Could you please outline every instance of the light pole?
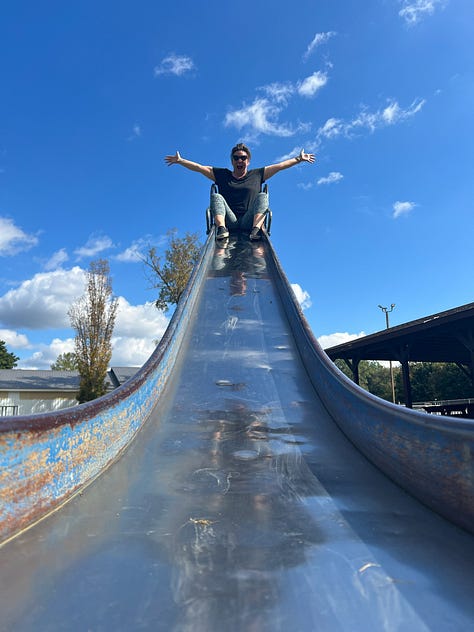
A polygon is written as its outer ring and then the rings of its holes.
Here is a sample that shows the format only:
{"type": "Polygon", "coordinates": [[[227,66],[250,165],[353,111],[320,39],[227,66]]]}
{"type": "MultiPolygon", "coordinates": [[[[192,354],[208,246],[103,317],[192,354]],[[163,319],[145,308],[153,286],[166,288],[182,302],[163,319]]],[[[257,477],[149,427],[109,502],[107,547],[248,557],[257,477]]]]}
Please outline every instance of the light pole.
{"type": "MultiPolygon", "coordinates": [[[[385,313],[386,322],[386,326],[387,330],[390,326],[389,321],[389,313],[392,312],[395,307],[395,304],[391,304],[390,308],[385,307],[381,305],[377,306],[385,313]]],[[[395,391],[393,371],[392,362],[391,360],[389,361],[390,371],[391,384],[392,394],[392,402],[395,403],[395,391]]]]}

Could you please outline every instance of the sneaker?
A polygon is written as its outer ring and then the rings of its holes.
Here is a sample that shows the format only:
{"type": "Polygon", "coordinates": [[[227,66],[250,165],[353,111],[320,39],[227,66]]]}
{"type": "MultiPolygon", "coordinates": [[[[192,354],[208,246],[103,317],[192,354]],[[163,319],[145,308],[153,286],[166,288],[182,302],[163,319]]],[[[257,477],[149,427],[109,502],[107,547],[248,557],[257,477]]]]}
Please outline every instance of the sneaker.
{"type": "Polygon", "coordinates": [[[249,237],[251,241],[260,240],[262,235],[261,229],[257,227],[253,227],[251,232],[249,236],[249,237]]]}
{"type": "Polygon", "coordinates": [[[229,237],[229,232],[225,226],[218,226],[216,232],[216,239],[218,240],[225,239],[229,237]]]}

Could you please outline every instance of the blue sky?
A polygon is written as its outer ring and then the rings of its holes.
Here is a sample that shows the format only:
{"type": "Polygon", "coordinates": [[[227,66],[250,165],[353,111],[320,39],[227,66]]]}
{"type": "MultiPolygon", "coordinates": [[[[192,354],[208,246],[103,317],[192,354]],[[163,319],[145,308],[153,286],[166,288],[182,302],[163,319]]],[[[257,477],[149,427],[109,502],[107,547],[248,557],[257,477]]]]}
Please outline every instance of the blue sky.
{"type": "Polygon", "coordinates": [[[393,326],[472,301],[474,166],[474,12],[472,0],[410,0],[322,1],[230,3],[94,1],[40,3],[20,0],[3,5],[0,22],[1,72],[0,127],[0,337],[20,359],[19,368],[48,368],[60,353],[74,349],[66,310],[84,290],[84,273],[93,259],[108,258],[119,303],[112,364],[138,366],[149,357],[170,316],[156,311],[139,256],[151,244],[161,247],[170,228],[198,233],[204,241],[209,181],[178,166],[166,167],[162,157],[179,149],[183,157],[208,165],[229,166],[229,151],[236,141],[244,141],[252,148],[252,167],[260,167],[298,153],[301,148],[318,154],[315,165],[303,164],[276,175],[269,183],[273,219],[272,242],[316,336],[326,346],[385,328],[385,317],[377,305],[397,304],[389,320],[393,326]]]}

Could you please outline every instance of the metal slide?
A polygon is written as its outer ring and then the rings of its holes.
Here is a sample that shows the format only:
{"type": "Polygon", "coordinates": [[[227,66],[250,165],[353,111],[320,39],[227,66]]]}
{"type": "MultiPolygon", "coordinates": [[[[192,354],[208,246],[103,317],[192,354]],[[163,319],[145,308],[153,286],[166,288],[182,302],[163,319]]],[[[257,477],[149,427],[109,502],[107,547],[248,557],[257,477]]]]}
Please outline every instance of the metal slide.
{"type": "MultiPolygon", "coordinates": [[[[60,508],[0,547],[0,630],[7,632],[79,631],[267,632],[471,630],[474,625],[474,536],[468,532],[472,502],[459,484],[466,517],[457,526],[413,497],[378,468],[353,445],[363,439],[351,436],[331,408],[331,397],[345,409],[346,422],[356,421],[357,409],[340,395],[328,396],[330,382],[310,375],[285,303],[293,300],[281,281],[270,243],[234,237],[225,245],[214,244],[212,234],[206,247],[210,251],[195,308],[188,319],[185,338],[165,387],[151,415],[124,452],[101,475],[60,508]]],[[[342,388],[353,392],[382,417],[396,414],[396,408],[362,394],[341,377],[342,388]]],[[[430,483],[442,489],[444,481],[430,483]]],[[[436,498],[426,502],[437,508],[436,498]]]]}

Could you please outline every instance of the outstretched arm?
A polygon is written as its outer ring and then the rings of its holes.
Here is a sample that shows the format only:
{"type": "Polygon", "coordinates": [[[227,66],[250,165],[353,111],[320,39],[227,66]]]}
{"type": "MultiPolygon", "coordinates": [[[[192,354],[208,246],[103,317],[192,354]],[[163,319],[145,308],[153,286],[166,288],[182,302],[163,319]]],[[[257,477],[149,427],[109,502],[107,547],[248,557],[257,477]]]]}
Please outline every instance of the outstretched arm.
{"type": "Polygon", "coordinates": [[[315,163],[315,155],[311,153],[305,153],[303,149],[302,149],[299,155],[293,158],[271,165],[265,167],[264,175],[264,179],[267,180],[274,175],[280,171],[291,167],[303,162],[315,163]]]}
{"type": "Polygon", "coordinates": [[[169,155],[165,156],[165,162],[170,166],[177,164],[181,165],[189,170],[194,171],[200,173],[214,182],[215,182],[214,174],[212,166],[205,166],[195,162],[182,158],[178,150],[175,155],[169,155]]]}

